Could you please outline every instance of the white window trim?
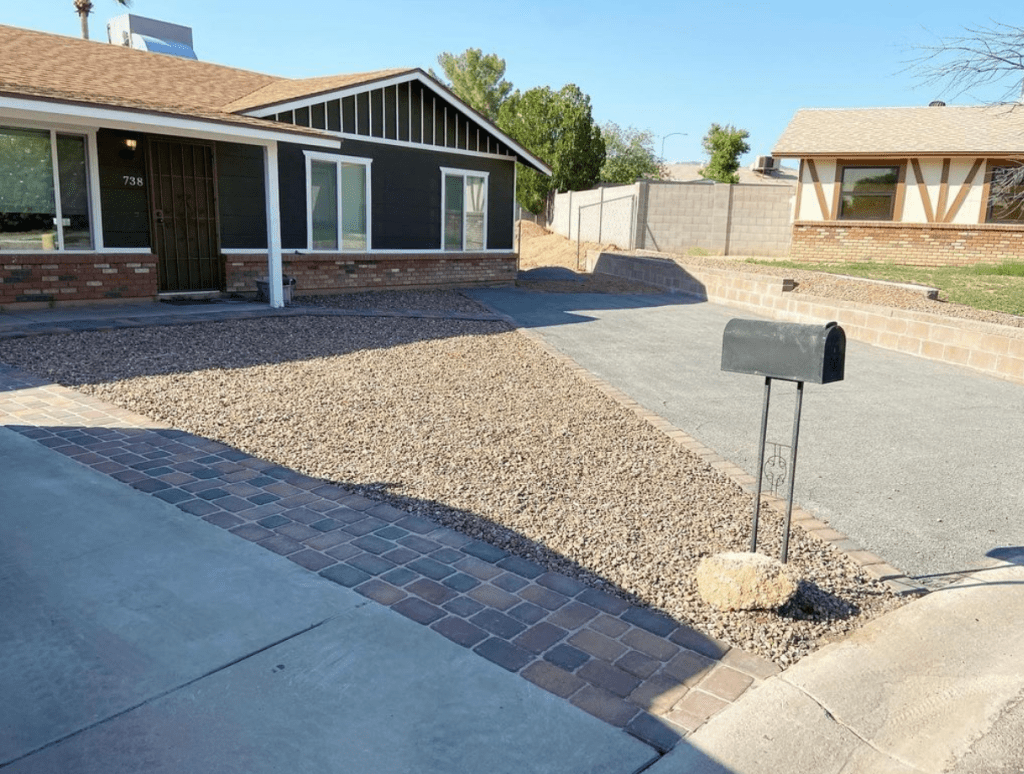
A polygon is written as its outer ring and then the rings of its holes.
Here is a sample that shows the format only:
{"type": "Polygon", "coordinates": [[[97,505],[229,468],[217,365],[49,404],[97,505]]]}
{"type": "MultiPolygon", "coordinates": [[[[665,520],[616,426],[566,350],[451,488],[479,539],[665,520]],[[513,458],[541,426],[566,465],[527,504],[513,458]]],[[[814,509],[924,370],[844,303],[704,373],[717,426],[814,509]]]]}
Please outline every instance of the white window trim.
{"type": "Polygon", "coordinates": [[[80,255],[104,251],[102,239],[102,222],[99,210],[99,174],[96,135],[97,130],[75,126],[69,126],[51,122],[39,123],[13,119],[0,119],[0,128],[20,129],[49,132],[55,204],[55,227],[59,222],[61,227],[56,229],[55,250],[42,250],[26,249],[18,253],[47,255],[56,253],[80,255]],[[58,134],[83,138],[86,161],[86,174],[87,202],[91,248],[68,250],[64,248],[64,231],[60,197],[60,185],[56,142],[58,134]]]}
{"type": "Polygon", "coordinates": [[[349,252],[362,253],[372,250],[372,214],[371,185],[372,159],[304,150],[305,160],[306,216],[307,238],[306,251],[312,253],[340,253],[349,252]],[[336,197],[337,205],[338,249],[314,249],[313,244],[313,205],[311,193],[311,170],[313,161],[335,164],[337,169],[337,192],[336,197]],[[366,249],[357,251],[345,250],[342,226],[342,180],[341,167],[342,163],[361,165],[365,167],[365,187],[364,191],[366,218],[366,249]]]}
{"type": "MultiPolygon", "coordinates": [[[[463,180],[463,203],[466,199],[466,177],[482,177],[484,181],[484,202],[483,213],[484,217],[483,230],[483,244],[482,251],[487,252],[489,193],[489,172],[477,170],[441,167],[441,203],[440,250],[444,252],[457,252],[445,249],[445,237],[446,189],[445,180],[446,176],[461,176],[463,180]]],[[[464,203],[462,217],[462,244],[459,252],[466,252],[465,242],[466,238],[466,209],[464,203]]]]}

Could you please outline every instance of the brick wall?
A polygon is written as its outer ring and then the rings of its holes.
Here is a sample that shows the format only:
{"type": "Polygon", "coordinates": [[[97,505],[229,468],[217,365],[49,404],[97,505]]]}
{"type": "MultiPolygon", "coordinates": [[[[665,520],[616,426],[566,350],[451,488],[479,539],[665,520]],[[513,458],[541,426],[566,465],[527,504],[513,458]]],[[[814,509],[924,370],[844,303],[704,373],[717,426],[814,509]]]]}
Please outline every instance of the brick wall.
{"type": "Polygon", "coordinates": [[[6,253],[0,254],[0,305],[23,303],[59,303],[152,297],[156,295],[159,281],[155,256],[148,254],[106,254],[69,252],[49,254],[40,253],[14,254],[6,253]]]}
{"type": "Polygon", "coordinates": [[[799,222],[794,224],[790,255],[793,259],[811,262],[832,262],[841,261],[860,262],[881,261],[924,266],[965,265],[979,263],[996,263],[1024,259],[1024,228],[999,225],[911,224],[901,223],[865,223],[856,225],[831,223],[799,222]]]}
{"type": "MultiPolygon", "coordinates": [[[[282,256],[283,273],[296,279],[295,294],[319,294],[370,289],[428,287],[510,283],[515,279],[517,255],[508,253],[384,254],[307,254],[282,256]]],[[[227,292],[256,292],[255,279],[267,276],[267,259],[265,253],[247,255],[233,254],[226,256],[227,292]]]]}

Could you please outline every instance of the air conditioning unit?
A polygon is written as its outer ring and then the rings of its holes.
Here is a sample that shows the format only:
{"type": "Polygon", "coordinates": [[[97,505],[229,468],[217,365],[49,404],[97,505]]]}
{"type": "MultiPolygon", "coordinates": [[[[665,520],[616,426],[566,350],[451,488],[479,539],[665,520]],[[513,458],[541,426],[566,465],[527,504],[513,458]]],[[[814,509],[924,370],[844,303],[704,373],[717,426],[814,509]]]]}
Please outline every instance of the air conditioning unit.
{"type": "Polygon", "coordinates": [[[777,162],[772,156],[768,155],[769,156],[758,156],[755,163],[752,167],[752,170],[756,172],[765,173],[773,171],[777,169],[777,162]]]}

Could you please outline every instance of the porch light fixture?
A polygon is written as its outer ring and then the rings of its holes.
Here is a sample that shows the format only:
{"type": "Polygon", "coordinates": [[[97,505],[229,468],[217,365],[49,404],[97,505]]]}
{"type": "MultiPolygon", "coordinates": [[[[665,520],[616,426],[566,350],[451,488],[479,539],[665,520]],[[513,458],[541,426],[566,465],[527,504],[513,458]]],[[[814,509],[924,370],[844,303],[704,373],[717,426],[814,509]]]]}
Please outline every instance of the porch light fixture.
{"type": "Polygon", "coordinates": [[[128,138],[124,140],[124,142],[126,147],[132,151],[136,150],[137,146],[137,140],[132,138],[128,138]]]}

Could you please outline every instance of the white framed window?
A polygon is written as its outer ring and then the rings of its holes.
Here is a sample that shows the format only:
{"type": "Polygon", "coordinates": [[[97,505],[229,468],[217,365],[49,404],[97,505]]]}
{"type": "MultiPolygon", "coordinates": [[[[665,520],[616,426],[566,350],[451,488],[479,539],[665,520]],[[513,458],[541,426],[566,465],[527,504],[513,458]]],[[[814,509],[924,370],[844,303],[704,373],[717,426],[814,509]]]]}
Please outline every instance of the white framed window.
{"type": "Polygon", "coordinates": [[[91,250],[93,246],[87,136],[54,130],[0,127],[0,251],[64,250],[91,250]]]}
{"type": "Polygon", "coordinates": [[[441,239],[442,251],[481,251],[486,249],[487,219],[488,172],[442,168],[442,230],[441,239]]]}
{"type": "Polygon", "coordinates": [[[371,187],[371,159],[352,157],[305,151],[307,191],[307,248],[312,251],[367,251],[371,249],[369,225],[371,221],[370,191],[371,187]]]}

